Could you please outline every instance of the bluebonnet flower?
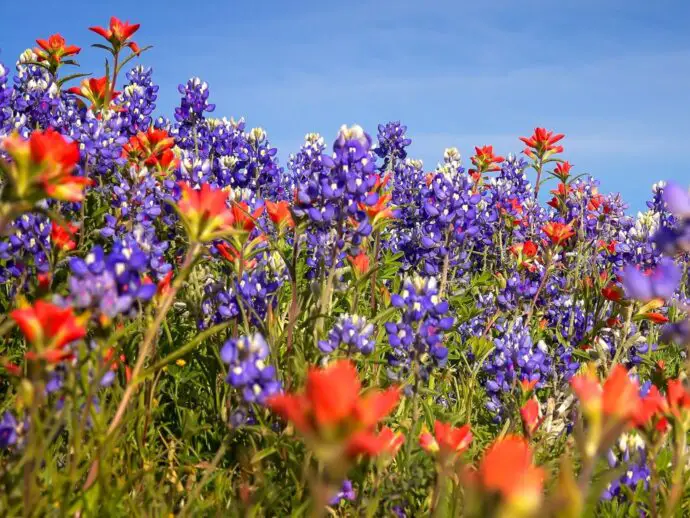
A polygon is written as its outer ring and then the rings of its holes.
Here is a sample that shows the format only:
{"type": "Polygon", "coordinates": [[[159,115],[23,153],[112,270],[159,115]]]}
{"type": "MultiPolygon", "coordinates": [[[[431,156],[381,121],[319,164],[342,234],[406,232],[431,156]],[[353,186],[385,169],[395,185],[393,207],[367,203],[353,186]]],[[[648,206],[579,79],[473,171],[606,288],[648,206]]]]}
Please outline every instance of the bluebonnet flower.
{"type": "Polygon", "coordinates": [[[623,486],[627,486],[633,493],[641,483],[644,489],[648,488],[651,475],[647,462],[647,453],[644,443],[641,438],[632,436],[625,434],[619,440],[618,449],[620,453],[618,455],[612,450],[608,450],[607,459],[610,467],[614,468],[622,464],[627,466],[626,472],[619,478],[610,483],[600,497],[604,500],[611,500],[616,499],[625,500],[627,492],[623,490],[623,486]]]}
{"type": "Polygon", "coordinates": [[[683,272],[671,258],[663,258],[652,272],[647,274],[641,271],[634,266],[628,265],[623,269],[622,280],[626,295],[630,298],[643,301],[648,301],[656,298],[660,298],[665,300],[671,297],[677,288],[683,272]]]}
{"type": "Polygon", "coordinates": [[[356,352],[360,352],[365,355],[371,354],[375,345],[375,337],[372,337],[374,330],[373,324],[368,323],[365,318],[357,315],[341,315],[330,331],[326,340],[320,341],[318,345],[320,350],[325,353],[331,353],[340,347],[345,348],[348,354],[353,354],[356,352]]]}
{"type": "Polygon", "coordinates": [[[209,129],[205,123],[205,113],[215,110],[215,105],[208,102],[209,94],[208,85],[197,77],[193,77],[184,85],[179,85],[178,90],[182,95],[180,106],[175,109],[175,115],[177,135],[177,143],[180,148],[190,151],[194,151],[199,157],[207,158],[210,146],[208,140],[209,129]]]}
{"type": "Polygon", "coordinates": [[[654,239],[660,249],[669,254],[684,253],[690,253],[690,193],[685,189],[674,183],[669,183],[663,187],[662,198],[668,211],[670,211],[672,217],[663,222],[656,234],[654,239]]]}
{"type": "Polygon", "coordinates": [[[344,480],[340,489],[338,493],[329,500],[329,505],[333,507],[339,506],[341,502],[346,501],[354,501],[356,498],[356,494],[354,490],[352,482],[349,479],[344,480]]]}
{"type": "Polygon", "coordinates": [[[354,217],[359,224],[366,222],[366,215],[359,205],[374,205],[379,197],[371,192],[376,182],[374,157],[371,152],[371,138],[358,125],[348,128],[343,125],[333,146],[333,158],[322,155],[317,163],[318,169],[310,171],[310,175],[302,180],[297,187],[297,205],[294,209],[298,215],[306,214],[313,222],[329,226],[334,222],[342,223],[347,217],[354,217]]]}
{"type": "Polygon", "coordinates": [[[406,158],[407,154],[406,148],[413,142],[405,136],[408,127],[400,123],[400,121],[394,121],[384,125],[378,124],[378,134],[377,136],[378,144],[375,151],[378,156],[384,159],[384,163],[381,169],[383,171],[390,169],[394,169],[397,162],[406,158]]]}
{"type": "Polygon", "coordinates": [[[1,421],[0,419],[0,448],[7,449],[7,448],[17,443],[17,423],[16,419],[10,411],[4,413],[1,421]]]}
{"type": "Polygon", "coordinates": [[[508,324],[500,324],[496,326],[499,336],[494,339],[494,349],[484,364],[484,372],[486,376],[485,388],[489,397],[486,407],[495,415],[495,419],[500,420],[502,407],[502,398],[505,393],[510,393],[517,384],[524,379],[536,382],[536,387],[541,388],[552,375],[553,371],[553,361],[543,341],[534,345],[528,328],[520,319],[508,324]]]}
{"type": "Polygon", "coordinates": [[[449,304],[439,298],[436,280],[432,278],[415,277],[404,281],[401,293],[392,295],[391,302],[393,306],[402,310],[401,319],[397,322],[387,322],[385,325],[391,349],[387,359],[392,369],[388,372],[394,379],[403,375],[417,364],[421,378],[426,380],[434,366],[444,366],[449,352],[443,343],[444,331],[451,329],[455,319],[448,315],[449,304]],[[402,371],[396,374],[395,370],[402,371]]]}
{"type": "Polygon", "coordinates": [[[76,308],[94,310],[97,314],[111,318],[119,314],[130,315],[136,312],[136,302],[148,302],[156,292],[156,285],[149,281],[145,281],[144,277],[147,267],[147,256],[137,246],[116,243],[112,252],[106,255],[100,246],[93,247],[84,260],[74,256],[69,263],[72,274],[68,280],[69,292],[64,301],[76,308]]]}
{"type": "Polygon", "coordinates": [[[16,130],[25,137],[36,128],[43,129],[50,127],[57,127],[52,122],[60,106],[60,95],[55,79],[46,69],[35,65],[27,65],[26,63],[37,60],[37,55],[28,48],[20,57],[16,67],[18,73],[14,78],[14,86],[12,93],[11,105],[13,112],[9,130],[16,130]]]}
{"type": "Polygon", "coordinates": [[[135,135],[140,131],[146,132],[152,123],[152,114],[156,106],[157,94],[159,87],[152,82],[152,70],[140,65],[127,72],[129,83],[125,85],[121,94],[114,103],[122,109],[118,113],[123,122],[123,130],[130,135],[135,135]]]}
{"type": "Polygon", "coordinates": [[[12,117],[11,101],[12,95],[12,88],[8,87],[8,83],[9,73],[7,68],[0,62],[0,134],[7,133],[6,128],[7,121],[12,117]]]}
{"type": "Polygon", "coordinates": [[[252,336],[243,336],[239,338],[228,340],[223,346],[220,353],[222,360],[230,366],[226,382],[236,388],[241,389],[244,402],[263,404],[268,397],[278,392],[281,386],[276,377],[276,372],[273,366],[267,364],[269,353],[269,348],[263,337],[258,333],[252,336]]]}
{"type": "Polygon", "coordinates": [[[127,136],[123,134],[123,121],[112,112],[107,112],[105,117],[97,117],[91,110],[87,110],[78,127],[79,134],[72,136],[79,142],[84,164],[84,168],[99,175],[108,175],[127,162],[122,155],[122,148],[128,141],[127,136]]]}
{"type": "Polygon", "coordinates": [[[0,282],[10,282],[20,278],[23,274],[44,273],[48,271],[50,267],[48,256],[51,248],[50,241],[51,224],[46,216],[29,213],[25,213],[13,222],[9,231],[9,236],[0,240],[0,282]]]}

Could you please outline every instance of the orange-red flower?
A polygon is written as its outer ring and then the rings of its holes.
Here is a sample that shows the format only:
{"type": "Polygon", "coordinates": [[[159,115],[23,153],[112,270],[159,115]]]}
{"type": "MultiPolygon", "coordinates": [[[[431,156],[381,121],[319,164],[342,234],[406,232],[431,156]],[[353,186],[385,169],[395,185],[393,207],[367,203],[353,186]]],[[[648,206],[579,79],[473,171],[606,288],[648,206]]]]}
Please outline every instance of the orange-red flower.
{"type": "Polygon", "coordinates": [[[554,135],[553,131],[548,131],[544,128],[537,127],[531,137],[520,137],[520,140],[528,146],[522,151],[532,159],[539,158],[544,161],[554,154],[563,152],[564,147],[554,145],[564,138],[565,134],[558,134],[554,135]]]}
{"type": "Polygon", "coordinates": [[[304,392],[292,394],[278,394],[268,399],[267,404],[276,413],[293,424],[315,447],[316,451],[328,456],[330,460],[335,460],[343,451],[352,455],[361,454],[373,455],[385,450],[394,440],[389,431],[375,432],[375,426],[379,421],[393,410],[398,403],[400,392],[397,386],[384,391],[372,390],[360,395],[361,387],[354,364],[347,360],[341,360],[322,369],[312,368],[308,373],[306,387],[304,392]]]}
{"type": "Polygon", "coordinates": [[[276,202],[266,200],[265,203],[267,212],[272,222],[281,228],[284,227],[293,228],[295,224],[290,211],[290,206],[288,202],[284,200],[276,202]]]}
{"type": "Polygon", "coordinates": [[[79,227],[68,222],[66,228],[52,221],[51,232],[50,234],[52,243],[58,248],[64,251],[71,251],[76,247],[76,243],[74,239],[79,228],[79,227]]]}
{"type": "Polygon", "coordinates": [[[505,159],[501,156],[494,155],[493,146],[489,145],[490,146],[475,147],[475,155],[471,159],[472,164],[474,165],[476,169],[470,169],[469,173],[477,180],[485,172],[500,171],[500,165],[505,159]]]}
{"type": "Polygon", "coordinates": [[[677,379],[673,380],[669,380],[667,384],[667,397],[668,409],[671,414],[676,417],[680,416],[681,412],[685,411],[690,408],[690,393],[684,385],[682,381],[677,379]]]}
{"type": "Polygon", "coordinates": [[[368,255],[363,252],[359,252],[361,253],[354,257],[350,256],[349,255],[348,259],[356,275],[359,276],[366,274],[369,270],[370,264],[370,260],[368,255]]]}
{"type": "Polygon", "coordinates": [[[532,260],[536,257],[538,250],[537,244],[529,240],[522,243],[517,243],[509,247],[509,251],[516,257],[518,265],[526,267],[529,271],[533,271],[536,269],[536,265],[534,265],[532,260]]]}
{"type": "Polygon", "coordinates": [[[358,432],[354,434],[347,443],[346,454],[350,457],[355,457],[362,455],[373,457],[385,453],[395,456],[404,442],[404,435],[399,432],[394,432],[388,427],[383,427],[380,432],[366,431],[358,432]]]}
{"type": "Polygon", "coordinates": [[[374,224],[379,221],[384,220],[395,219],[395,214],[389,204],[393,196],[389,193],[379,195],[377,202],[373,205],[367,205],[360,203],[359,205],[360,209],[365,211],[371,220],[373,225],[374,224]]]}
{"type": "Polygon", "coordinates": [[[608,300],[615,302],[619,302],[623,299],[624,293],[621,287],[613,283],[611,283],[601,289],[602,296],[608,300]]]}
{"type": "Polygon", "coordinates": [[[182,196],[176,207],[189,238],[192,242],[205,242],[222,237],[233,232],[233,226],[235,222],[234,211],[227,206],[228,195],[225,191],[213,189],[209,184],[202,184],[199,190],[193,189],[188,183],[180,182],[182,196]]]}
{"type": "Polygon", "coordinates": [[[557,164],[554,170],[554,174],[561,182],[565,182],[568,177],[569,177],[572,166],[569,162],[565,161],[557,164]]]}
{"type": "Polygon", "coordinates": [[[668,408],[666,400],[659,391],[657,387],[652,385],[646,395],[641,398],[640,402],[633,418],[634,424],[638,427],[644,427],[656,417],[664,413],[668,408]]]}
{"type": "Polygon", "coordinates": [[[71,174],[80,158],[78,144],[67,140],[53,129],[49,128],[45,131],[35,130],[27,140],[15,133],[5,138],[0,145],[12,157],[12,163],[4,166],[11,184],[10,191],[12,198],[35,202],[47,197],[63,201],[77,202],[83,200],[83,188],[92,183],[88,178],[74,176],[71,174]]]}
{"type": "Polygon", "coordinates": [[[481,462],[478,475],[480,483],[487,492],[498,494],[506,505],[522,511],[524,515],[528,515],[539,507],[542,497],[542,491],[544,480],[544,470],[533,465],[532,452],[526,440],[518,436],[508,435],[492,444],[487,450],[481,462]]]}
{"type": "Polygon", "coordinates": [[[146,132],[138,132],[137,135],[131,137],[128,143],[124,145],[122,155],[136,165],[142,162],[146,166],[151,167],[155,167],[158,172],[166,176],[179,162],[172,149],[175,145],[173,137],[170,137],[167,131],[156,129],[152,127],[146,132]]]}
{"type": "Polygon", "coordinates": [[[531,437],[535,432],[539,426],[540,422],[539,415],[539,403],[536,398],[530,398],[520,409],[520,413],[524,432],[527,437],[531,437]]]}
{"type": "Polygon", "coordinates": [[[110,106],[106,106],[106,102],[114,100],[120,93],[119,91],[109,91],[110,87],[110,82],[108,76],[104,76],[99,78],[92,78],[84,79],[79,87],[72,87],[67,90],[70,93],[83,97],[91,102],[90,109],[97,111],[104,108],[110,108],[110,106]]]}
{"type": "Polygon", "coordinates": [[[420,446],[426,451],[432,453],[439,453],[443,456],[451,456],[459,454],[466,450],[472,441],[473,437],[469,423],[459,427],[454,427],[447,423],[436,420],[434,424],[434,433],[433,435],[425,429],[420,435],[419,440],[420,446]]]}
{"type": "Polygon", "coordinates": [[[602,386],[592,371],[588,371],[584,374],[574,376],[571,381],[571,387],[581,402],[586,414],[592,415],[601,412],[606,416],[612,417],[624,422],[632,419],[638,410],[640,404],[639,389],[638,384],[630,379],[627,370],[618,363],[612,370],[602,386]]]}
{"type": "Polygon", "coordinates": [[[110,20],[109,28],[95,27],[91,27],[88,29],[98,34],[110,42],[116,52],[120,50],[124,46],[128,46],[133,52],[137,53],[141,52],[138,46],[134,41],[130,41],[131,36],[139,29],[140,24],[131,24],[128,22],[124,22],[113,16],[110,20]]]}
{"type": "Polygon", "coordinates": [[[46,301],[39,300],[32,306],[27,306],[13,311],[9,314],[17,324],[26,338],[36,350],[26,354],[28,359],[42,359],[50,363],[57,363],[71,357],[72,353],[65,348],[68,344],[85,336],[86,330],[82,318],[75,317],[71,308],[62,308],[46,301]]]}
{"type": "Polygon", "coordinates": [[[261,215],[264,209],[264,206],[259,207],[250,213],[248,204],[244,201],[240,202],[232,201],[232,209],[234,221],[234,226],[236,230],[248,234],[255,228],[257,218],[261,215]]]}
{"type": "Polygon", "coordinates": [[[542,227],[542,231],[546,234],[554,245],[562,245],[571,237],[575,235],[572,224],[566,224],[558,222],[550,222],[542,227]]]}
{"type": "Polygon", "coordinates": [[[36,42],[40,47],[33,50],[37,56],[38,61],[42,62],[46,62],[54,73],[61,63],[62,59],[69,56],[78,54],[82,48],[74,45],[66,45],[65,39],[59,34],[52,34],[47,40],[43,39],[37,39],[36,42]]]}

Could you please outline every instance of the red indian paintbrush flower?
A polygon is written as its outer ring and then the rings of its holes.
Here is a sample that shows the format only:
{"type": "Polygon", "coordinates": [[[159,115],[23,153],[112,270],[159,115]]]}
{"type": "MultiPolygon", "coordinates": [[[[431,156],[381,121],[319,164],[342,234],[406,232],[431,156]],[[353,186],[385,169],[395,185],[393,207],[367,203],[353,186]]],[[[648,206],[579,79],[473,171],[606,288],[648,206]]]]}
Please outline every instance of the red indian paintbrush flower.
{"type": "Polygon", "coordinates": [[[219,189],[214,189],[208,184],[202,184],[199,190],[193,189],[188,183],[180,182],[182,196],[176,207],[189,238],[193,242],[205,242],[220,238],[233,232],[233,225],[235,221],[233,212],[227,205],[228,193],[219,189]]]}
{"type": "Polygon", "coordinates": [[[471,430],[470,425],[466,424],[460,427],[454,427],[447,423],[436,420],[434,424],[434,433],[433,435],[424,428],[419,438],[420,446],[426,451],[432,453],[439,453],[443,456],[454,456],[461,453],[467,449],[472,441],[473,437],[471,430]]]}
{"type": "Polygon", "coordinates": [[[558,222],[550,222],[542,227],[542,231],[546,234],[554,245],[561,245],[571,237],[575,235],[572,224],[566,224],[558,222]]]}
{"type": "Polygon", "coordinates": [[[169,136],[168,131],[150,128],[145,132],[138,132],[137,135],[131,137],[128,143],[123,146],[122,156],[127,159],[132,163],[136,165],[142,162],[146,166],[151,167],[155,167],[160,174],[167,175],[179,163],[172,149],[175,145],[174,138],[169,136]]]}
{"type": "Polygon", "coordinates": [[[624,422],[630,420],[638,410],[640,404],[639,389],[638,384],[630,378],[626,369],[618,363],[612,370],[602,386],[592,371],[588,371],[584,374],[574,376],[571,381],[571,387],[579,399],[587,415],[602,412],[604,416],[612,417],[624,422]]]}
{"type": "Polygon", "coordinates": [[[15,310],[10,313],[11,318],[17,323],[26,338],[36,350],[26,354],[28,359],[42,359],[50,363],[56,363],[71,357],[72,353],[66,349],[67,344],[84,337],[87,333],[83,322],[83,318],[75,317],[71,308],[62,308],[46,301],[39,300],[32,306],[28,306],[15,310]]]}
{"type": "Polygon", "coordinates": [[[525,434],[528,437],[532,437],[536,431],[540,424],[539,413],[540,409],[538,400],[535,398],[530,398],[520,409],[520,414],[525,434]]]}
{"type": "Polygon", "coordinates": [[[359,204],[360,209],[365,211],[374,225],[379,221],[393,219],[395,218],[395,214],[390,205],[392,197],[390,193],[380,195],[376,203],[372,205],[359,204]]]}
{"type": "Polygon", "coordinates": [[[66,228],[54,222],[52,222],[50,237],[53,244],[58,248],[64,251],[71,251],[76,247],[76,243],[74,239],[79,228],[79,227],[68,222],[66,228]]]}
{"type": "Polygon", "coordinates": [[[563,152],[564,147],[554,145],[564,138],[565,134],[558,134],[554,135],[552,131],[548,131],[544,128],[537,127],[531,137],[520,137],[520,140],[528,146],[523,152],[532,159],[539,158],[544,161],[554,154],[563,152]]]}
{"type": "Polygon", "coordinates": [[[327,457],[329,461],[334,461],[344,453],[352,457],[362,454],[372,456],[387,451],[392,452],[391,447],[396,442],[388,430],[376,434],[375,427],[380,420],[392,411],[398,403],[400,392],[397,387],[383,391],[371,390],[362,395],[360,382],[354,365],[349,360],[341,360],[322,369],[312,368],[308,373],[305,391],[300,393],[274,395],[266,401],[270,409],[291,423],[314,447],[316,452],[327,457]]]}
{"type": "Polygon", "coordinates": [[[265,201],[266,210],[272,222],[282,228],[283,227],[293,228],[295,224],[290,211],[290,206],[288,202],[284,200],[273,202],[269,200],[265,201]]]}
{"type": "Polygon", "coordinates": [[[348,260],[356,276],[361,276],[365,274],[369,271],[370,264],[370,260],[368,255],[361,251],[356,257],[349,256],[348,260]]]}
{"type": "Polygon", "coordinates": [[[53,73],[55,72],[61,63],[63,58],[78,54],[82,48],[74,45],[66,45],[65,39],[59,34],[52,34],[47,40],[43,39],[37,39],[36,42],[40,47],[33,50],[37,56],[38,61],[47,63],[53,73]]]}
{"type": "Polygon", "coordinates": [[[568,177],[569,177],[572,166],[568,161],[564,161],[557,164],[554,170],[554,174],[561,182],[565,182],[568,177]]]}
{"type": "Polygon", "coordinates": [[[478,180],[481,175],[486,172],[499,171],[500,169],[500,164],[505,160],[504,157],[494,155],[493,146],[485,146],[481,147],[475,147],[475,155],[471,159],[472,164],[477,168],[475,169],[470,169],[469,172],[475,180],[478,180]]]}
{"type": "Polygon", "coordinates": [[[35,202],[47,197],[63,201],[77,202],[83,200],[83,188],[92,183],[89,179],[71,175],[80,157],[78,144],[67,140],[53,129],[49,128],[45,131],[35,130],[27,140],[15,133],[5,138],[0,145],[12,157],[12,163],[4,166],[10,181],[10,194],[13,198],[31,202],[35,202]]]}
{"type": "Polygon", "coordinates": [[[499,495],[503,505],[509,509],[515,509],[515,515],[508,512],[502,516],[528,516],[538,508],[543,497],[542,492],[544,480],[544,472],[542,468],[534,466],[532,458],[532,452],[526,440],[517,436],[508,435],[492,444],[487,450],[480,464],[478,475],[480,484],[486,492],[499,495]]]}
{"type": "Polygon", "coordinates": [[[98,34],[110,42],[116,52],[120,50],[124,46],[128,46],[133,52],[137,53],[141,52],[138,46],[134,41],[130,41],[131,36],[139,29],[140,24],[131,24],[128,22],[124,22],[113,16],[110,20],[109,28],[95,27],[91,27],[88,29],[98,34]]]}
{"type": "Polygon", "coordinates": [[[106,101],[115,99],[121,92],[115,91],[109,92],[110,83],[108,77],[104,76],[99,78],[94,78],[84,79],[79,87],[72,87],[67,90],[68,92],[85,98],[91,102],[91,109],[95,111],[105,108],[111,108],[106,106],[106,101]]]}
{"type": "Polygon", "coordinates": [[[259,218],[263,212],[264,208],[262,205],[252,212],[250,212],[248,204],[244,201],[240,202],[232,201],[232,209],[234,220],[234,226],[237,231],[248,234],[255,228],[257,218],[259,218]]]}

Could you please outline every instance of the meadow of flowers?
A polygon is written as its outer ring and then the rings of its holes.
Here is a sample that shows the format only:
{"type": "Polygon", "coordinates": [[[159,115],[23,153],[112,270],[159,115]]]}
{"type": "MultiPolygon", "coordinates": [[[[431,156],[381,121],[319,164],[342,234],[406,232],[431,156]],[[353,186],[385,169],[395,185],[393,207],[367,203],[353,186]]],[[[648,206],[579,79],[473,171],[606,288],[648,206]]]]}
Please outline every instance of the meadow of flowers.
{"type": "Polygon", "coordinates": [[[179,86],[180,102],[171,117],[158,116],[152,70],[137,63],[146,49],[134,41],[139,26],[112,18],[107,27],[92,27],[92,50],[107,56],[103,77],[73,73],[81,50],[56,33],[21,55],[14,71],[0,64],[0,306],[0,516],[473,516],[477,517],[690,516],[688,434],[690,430],[689,343],[690,196],[685,186],[656,183],[645,213],[632,217],[620,196],[599,193],[597,181],[568,163],[565,135],[541,128],[516,141],[517,153],[499,157],[491,145],[476,148],[468,161],[450,147],[434,169],[408,156],[407,128],[397,121],[379,125],[375,135],[354,124],[326,138],[314,133],[282,165],[263,128],[249,128],[243,119],[216,118],[210,86],[196,77],[179,86]]]}

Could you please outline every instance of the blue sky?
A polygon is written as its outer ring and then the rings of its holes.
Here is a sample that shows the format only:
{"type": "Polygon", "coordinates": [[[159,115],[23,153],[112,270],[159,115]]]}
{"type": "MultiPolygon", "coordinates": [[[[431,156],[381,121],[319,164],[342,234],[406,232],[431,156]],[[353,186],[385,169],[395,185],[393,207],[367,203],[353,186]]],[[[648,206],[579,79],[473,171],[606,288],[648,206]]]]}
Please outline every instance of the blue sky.
{"type": "Polygon", "coordinates": [[[316,130],[331,141],[341,123],[359,123],[375,134],[376,123],[399,119],[408,125],[413,144],[410,152],[432,169],[447,146],[457,146],[467,158],[475,145],[492,144],[502,154],[521,151],[517,136],[530,134],[537,124],[566,134],[565,157],[575,164],[576,172],[589,172],[601,180],[603,192],[621,192],[634,210],[642,207],[653,182],[668,178],[690,184],[690,173],[684,153],[690,143],[690,1],[599,0],[557,1],[518,0],[478,1],[427,1],[305,2],[294,0],[253,2],[229,0],[72,1],[63,2],[5,2],[0,28],[0,60],[8,65],[37,38],[61,31],[69,43],[82,46],[82,68],[102,74],[102,52],[87,47],[99,38],[85,29],[91,25],[106,25],[110,14],[143,24],[135,40],[155,46],[140,61],[154,68],[154,78],[160,86],[159,112],[170,115],[177,102],[177,85],[196,74],[209,83],[216,116],[246,116],[248,125],[265,127],[284,164],[289,152],[297,150],[305,133],[316,130]]]}

